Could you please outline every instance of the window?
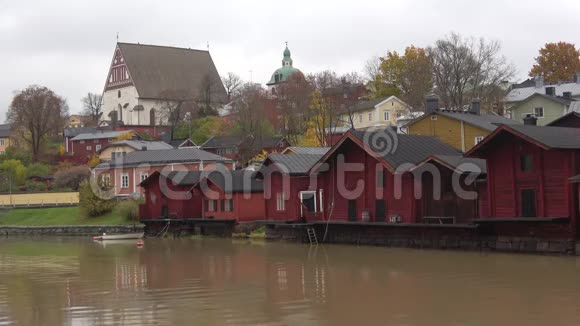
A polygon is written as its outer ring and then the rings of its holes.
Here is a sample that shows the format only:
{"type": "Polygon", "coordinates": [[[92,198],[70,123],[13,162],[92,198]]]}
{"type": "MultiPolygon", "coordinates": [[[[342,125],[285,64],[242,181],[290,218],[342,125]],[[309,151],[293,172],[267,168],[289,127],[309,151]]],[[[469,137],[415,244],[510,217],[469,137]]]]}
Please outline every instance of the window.
{"type": "Polygon", "coordinates": [[[222,211],[226,212],[230,212],[233,211],[233,199],[223,199],[222,202],[222,211]]]}
{"type": "Polygon", "coordinates": [[[0,139],[0,146],[5,146],[5,139],[0,139]]]}
{"type": "Polygon", "coordinates": [[[99,151],[101,149],[101,145],[96,145],[95,147],[95,151],[99,151]]]}
{"type": "Polygon", "coordinates": [[[142,182],[148,178],[149,176],[150,175],[146,172],[142,172],[140,175],[140,178],[141,182],[142,182]]]}
{"type": "Polygon", "coordinates": [[[306,210],[306,212],[313,212],[313,213],[317,212],[316,193],[315,191],[304,191],[300,192],[300,199],[302,206],[301,211],[306,210]]]}
{"type": "Polygon", "coordinates": [[[121,188],[129,188],[129,175],[126,173],[122,174],[121,175],[121,188]]]}
{"type": "Polygon", "coordinates": [[[92,149],[92,146],[86,146],[86,150],[89,151],[93,150],[92,149]]]}
{"type": "Polygon", "coordinates": [[[372,121],[372,113],[368,113],[368,121],[372,121]]]}
{"type": "Polygon", "coordinates": [[[384,114],[384,120],[386,121],[390,120],[390,115],[388,111],[385,111],[384,114]]]}
{"type": "Polygon", "coordinates": [[[361,122],[362,124],[363,118],[362,114],[359,114],[359,122],[361,122]]]}
{"type": "Polygon", "coordinates": [[[285,194],[283,193],[277,193],[277,203],[276,210],[279,211],[285,211],[285,194]]]}
{"type": "Polygon", "coordinates": [[[544,108],[542,107],[536,107],[538,108],[534,108],[534,113],[535,117],[539,118],[543,118],[544,116],[544,108]]]}
{"type": "Polygon", "coordinates": [[[531,172],[533,169],[533,158],[531,154],[520,155],[520,166],[521,172],[531,172]]]}
{"type": "Polygon", "coordinates": [[[103,174],[101,177],[101,183],[104,188],[109,188],[111,184],[110,179],[111,181],[111,177],[110,174],[103,174]]]}
{"type": "Polygon", "coordinates": [[[118,94],[118,98],[121,98],[121,92],[119,89],[118,94]]]}
{"type": "Polygon", "coordinates": [[[431,115],[431,120],[436,121],[437,119],[437,115],[431,115]]]}
{"type": "Polygon", "coordinates": [[[477,144],[483,140],[484,138],[484,136],[476,136],[474,142],[476,144],[477,144]]]}
{"type": "Polygon", "coordinates": [[[207,210],[205,211],[216,212],[217,210],[217,200],[210,200],[206,201],[207,205],[207,210]]]}

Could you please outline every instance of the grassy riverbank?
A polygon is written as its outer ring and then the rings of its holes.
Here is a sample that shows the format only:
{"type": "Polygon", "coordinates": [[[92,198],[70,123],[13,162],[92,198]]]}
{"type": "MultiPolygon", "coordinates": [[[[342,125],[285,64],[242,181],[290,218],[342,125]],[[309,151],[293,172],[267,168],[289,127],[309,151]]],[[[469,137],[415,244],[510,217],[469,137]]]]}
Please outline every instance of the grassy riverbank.
{"type": "Polygon", "coordinates": [[[73,207],[36,208],[23,208],[13,209],[4,215],[0,217],[0,225],[21,226],[42,226],[65,225],[129,225],[133,223],[127,221],[124,217],[112,212],[99,217],[88,218],[83,215],[78,206],[73,207]]]}

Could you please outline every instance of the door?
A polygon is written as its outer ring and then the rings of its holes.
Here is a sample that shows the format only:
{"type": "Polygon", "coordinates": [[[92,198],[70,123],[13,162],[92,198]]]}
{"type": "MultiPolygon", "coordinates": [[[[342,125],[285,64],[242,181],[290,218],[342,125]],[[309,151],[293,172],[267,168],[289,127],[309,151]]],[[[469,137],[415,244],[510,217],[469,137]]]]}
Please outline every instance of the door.
{"type": "Polygon", "coordinates": [[[375,222],[385,222],[386,220],[386,205],[385,200],[376,200],[375,207],[375,222]]]}
{"type": "Polygon", "coordinates": [[[162,208],[162,217],[166,219],[169,217],[169,210],[167,205],[163,205],[162,208]]]}
{"type": "Polygon", "coordinates": [[[521,192],[521,207],[522,217],[536,217],[536,194],[534,189],[522,189],[521,192]]]}
{"type": "Polygon", "coordinates": [[[348,203],[348,220],[351,221],[357,221],[357,209],[356,200],[349,200],[348,203]]]}

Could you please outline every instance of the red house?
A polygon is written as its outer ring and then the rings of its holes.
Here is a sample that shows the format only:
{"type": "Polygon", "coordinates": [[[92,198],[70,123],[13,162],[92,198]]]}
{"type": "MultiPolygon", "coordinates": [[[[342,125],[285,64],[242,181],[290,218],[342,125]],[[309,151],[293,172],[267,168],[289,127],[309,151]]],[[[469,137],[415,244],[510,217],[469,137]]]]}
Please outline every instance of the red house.
{"type": "Polygon", "coordinates": [[[220,170],[211,172],[202,178],[194,190],[194,196],[203,198],[203,208],[202,217],[214,219],[232,219],[238,222],[243,222],[259,220],[265,220],[266,216],[263,185],[263,181],[256,178],[254,171],[246,170],[220,170]]]}
{"type": "Polygon", "coordinates": [[[489,217],[480,222],[501,223],[507,226],[501,232],[533,234],[543,236],[571,236],[576,233],[576,221],[578,214],[578,194],[573,177],[580,173],[580,129],[559,127],[541,127],[533,125],[503,125],[465,154],[472,157],[486,158],[487,164],[487,185],[489,217]]]}
{"type": "Polygon", "coordinates": [[[113,142],[118,137],[132,131],[116,131],[98,130],[91,133],[82,133],[77,135],[69,140],[66,138],[68,149],[68,154],[72,156],[72,160],[77,163],[86,163],[92,156],[97,155],[100,150],[113,142]]]}
{"type": "Polygon", "coordinates": [[[314,219],[322,219],[321,209],[323,208],[318,206],[323,195],[322,191],[316,187],[316,175],[312,179],[309,174],[309,170],[324,156],[320,154],[270,154],[263,164],[259,172],[259,178],[264,179],[264,191],[267,216],[269,220],[295,221],[303,217],[309,220],[314,219]]]}
{"type": "Polygon", "coordinates": [[[395,134],[384,130],[372,131],[360,131],[350,130],[322,158],[319,163],[312,168],[311,172],[318,174],[319,186],[323,195],[321,201],[323,205],[317,204],[326,219],[333,221],[361,221],[419,223],[420,212],[415,200],[412,174],[407,173],[432,154],[449,155],[460,155],[457,150],[433,137],[399,134],[395,134]]]}
{"type": "Polygon", "coordinates": [[[201,196],[193,196],[192,189],[199,181],[202,171],[164,171],[162,172],[155,172],[148,178],[139,185],[144,189],[143,194],[145,202],[139,206],[139,215],[141,220],[158,219],[171,219],[202,218],[202,201],[201,196]]]}
{"type": "Polygon", "coordinates": [[[580,128],[580,113],[576,112],[573,111],[547,124],[547,126],[562,127],[580,128]]]}

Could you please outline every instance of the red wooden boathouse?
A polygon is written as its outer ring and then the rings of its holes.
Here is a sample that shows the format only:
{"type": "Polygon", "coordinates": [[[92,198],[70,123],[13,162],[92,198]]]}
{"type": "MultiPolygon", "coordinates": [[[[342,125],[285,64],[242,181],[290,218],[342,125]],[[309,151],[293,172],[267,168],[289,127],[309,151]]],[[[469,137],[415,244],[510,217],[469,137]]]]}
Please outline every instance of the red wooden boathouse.
{"type": "Polygon", "coordinates": [[[527,125],[504,125],[497,129],[467,153],[467,156],[485,158],[487,162],[487,185],[489,217],[478,221],[480,223],[491,223],[496,234],[567,238],[573,237],[577,233],[578,201],[578,191],[569,179],[580,173],[580,129],[573,128],[527,125]]]}

